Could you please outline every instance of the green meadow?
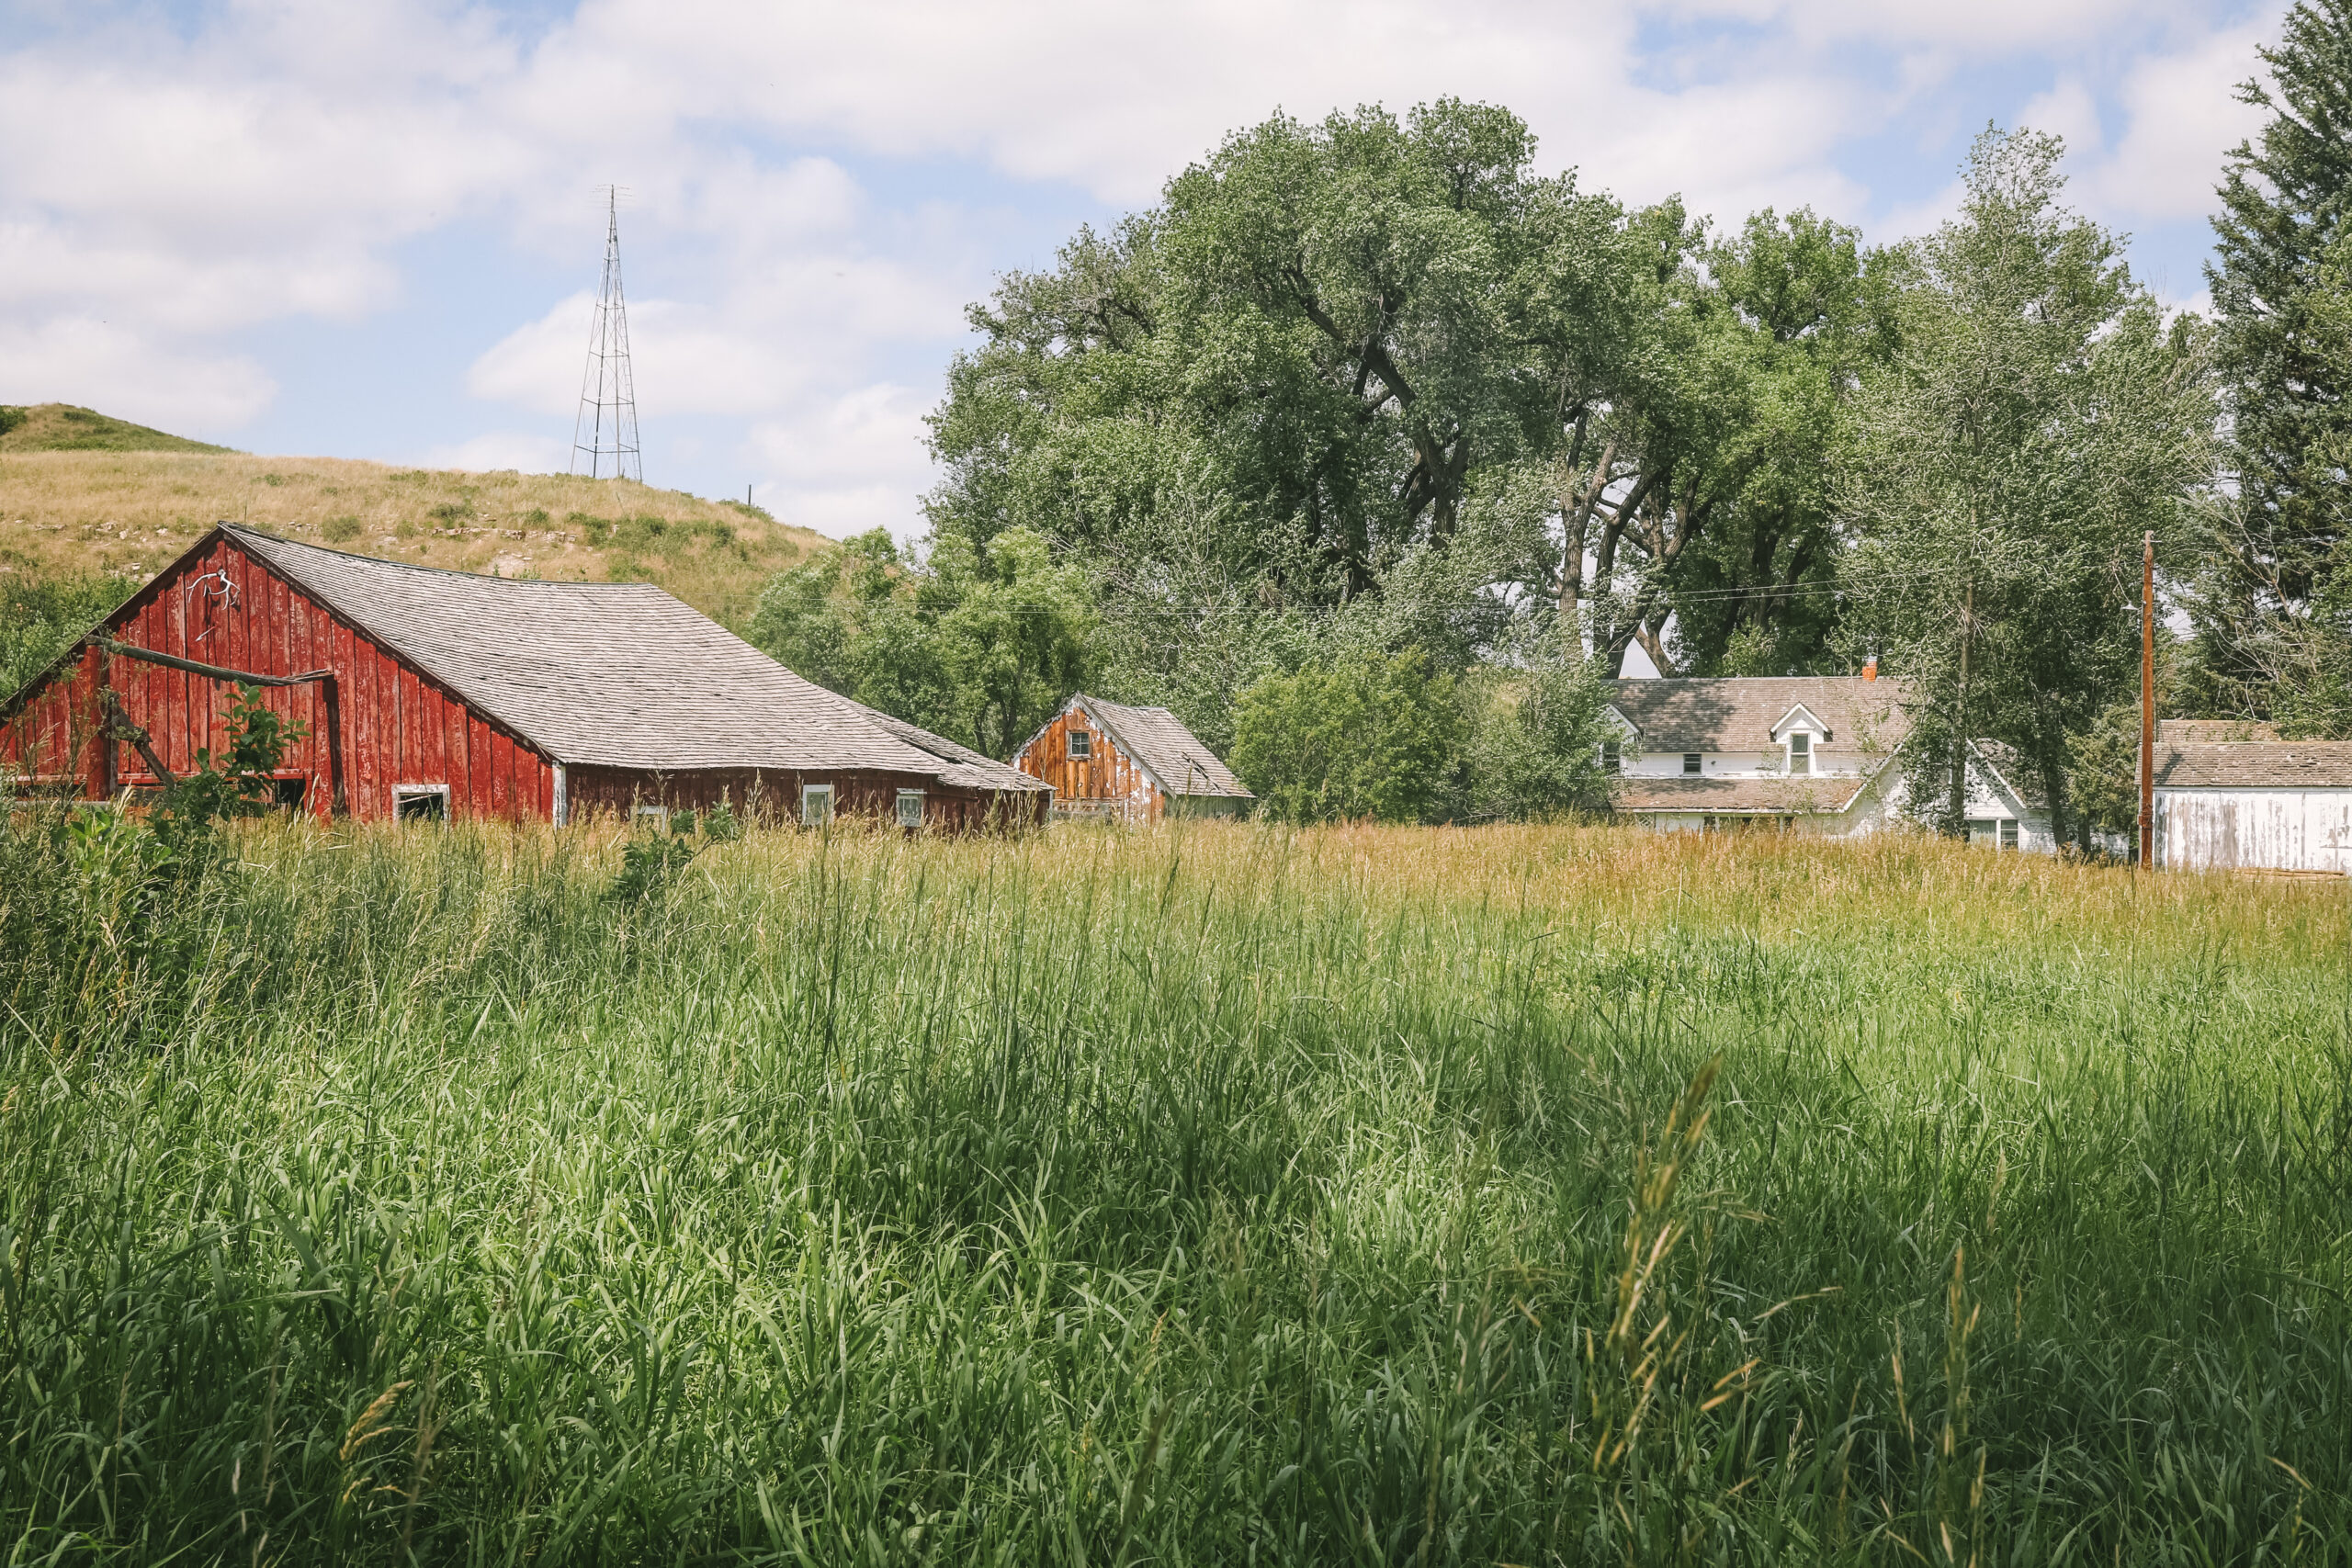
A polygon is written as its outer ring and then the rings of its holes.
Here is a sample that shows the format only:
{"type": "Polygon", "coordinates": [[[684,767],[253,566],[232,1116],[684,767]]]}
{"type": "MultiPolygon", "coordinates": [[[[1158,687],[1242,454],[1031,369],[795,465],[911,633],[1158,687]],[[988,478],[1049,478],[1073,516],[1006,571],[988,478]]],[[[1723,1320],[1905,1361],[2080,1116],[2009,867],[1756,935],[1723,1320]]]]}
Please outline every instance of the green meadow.
{"type": "Polygon", "coordinates": [[[2153,877],[1891,836],[1860,845],[1577,829],[1077,831],[955,840],[757,830],[618,900],[612,830],[239,829],[223,864],[192,883],[153,880],[38,816],[18,815],[0,844],[0,1557],[30,1563],[2274,1563],[2352,1562],[2352,972],[2344,885],[2153,877]]]}

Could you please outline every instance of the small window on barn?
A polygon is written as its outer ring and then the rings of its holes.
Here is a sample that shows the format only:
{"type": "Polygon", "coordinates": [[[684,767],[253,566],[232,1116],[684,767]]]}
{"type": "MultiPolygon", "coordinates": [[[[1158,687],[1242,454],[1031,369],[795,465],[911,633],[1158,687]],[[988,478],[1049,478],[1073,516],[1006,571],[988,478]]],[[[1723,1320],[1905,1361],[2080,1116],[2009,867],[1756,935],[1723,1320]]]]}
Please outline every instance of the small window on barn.
{"type": "Polygon", "coordinates": [[[656,829],[667,828],[670,815],[669,809],[663,806],[656,804],[638,804],[633,807],[632,816],[637,820],[648,822],[656,829]]]}
{"type": "Polygon", "coordinates": [[[1998,848],[2007,851],[2017,851],[2019,846],[2019,824],[2016,818],[2005,818],[2000,820],[1998,829],[1998,848]]]}
{"type": "Polygon", "coordinates": [[[301,778],[280,778],[272,781],[271,804],[274,808],[299,812],[303,806],[306,796],[308,780],[301,778]]]}
{"type": "Polygon", "coordinates": [[[905,828],[919,828],[922,825],[924,814],[924,792],[918,790],[899,790],[896,796],[896,818],[899,825],[905,828]]]}
{"type": "Polygon", "coordinates": [[[1792,775],[1809,775],[1812,772],[1812,734],[1800,730],[1791,733],[1788,741],[1789,772],[1792,775]]]}
{"type": "Polygon", "coordinates": [[[1068,733],[1068,755],[1074,760],[1086,760],[1091,758],[1091,735],[1090,731],[1073,727],[1068,733]]]}
{"type": "Polygon", "coordinates": [[[1613,774],[1622,773],[1622,757],[1621,741],[1612,739],[1602,741],[1600,750],[1600,763],[1604,773],[1613,774]]]}
{"type": "Polygon", "coordinates": [[[401,821],[447,822],[449,813],[449,790],[447,784],[402,784],[394,787],[396,818],[401,821]]]}
{"type": "Polygon", "coordinates": [[[1682,759],[1682,773],[1685,776],[1701,774],[1702,769],[1702,753],[1684,753],[1682,759]]]}
{"type": "Polygon", "coordinates": [[[833,814],[833,790],[831,784],[804,785],[801,803],[801,822],[804,827],[823,827],[831,821],[833,814]]]}

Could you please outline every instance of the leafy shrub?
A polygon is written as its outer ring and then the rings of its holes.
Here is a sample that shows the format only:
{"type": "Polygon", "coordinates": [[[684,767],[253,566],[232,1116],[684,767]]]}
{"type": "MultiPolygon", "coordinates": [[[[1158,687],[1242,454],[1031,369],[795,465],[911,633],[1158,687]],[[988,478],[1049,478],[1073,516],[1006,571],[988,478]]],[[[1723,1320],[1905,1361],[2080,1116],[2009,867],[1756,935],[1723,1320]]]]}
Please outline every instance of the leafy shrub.
{"type": "Polygon", "coordinates": [[[1446,794],[1464,728],[1452,678],[1431,673],[1427,658],[1417,649],[1391,656],[1373,654],[1310,666],[1295,674],[1263,678],[1244,694],[1237,717],[1231,766],[1261,798],[1261,810],[1280,819],[1301,822],[1366,819],[1409,822],[1430,815],[1446,794]]]}
{"type": "Polygon", "coordinates": [[[362,525],[357,516],[346,514],[329,518],[322,526],[322,536],[330,542],[345,542],[356,538],[362,533],[362,525]]]}
{"type": "Polygon", "coordinates": [[[136,584],[128,578],[93,574],[38,581],[13,574],[0,579],[0,696],[15,693],[31,680],[127,597],[136,584]]]}

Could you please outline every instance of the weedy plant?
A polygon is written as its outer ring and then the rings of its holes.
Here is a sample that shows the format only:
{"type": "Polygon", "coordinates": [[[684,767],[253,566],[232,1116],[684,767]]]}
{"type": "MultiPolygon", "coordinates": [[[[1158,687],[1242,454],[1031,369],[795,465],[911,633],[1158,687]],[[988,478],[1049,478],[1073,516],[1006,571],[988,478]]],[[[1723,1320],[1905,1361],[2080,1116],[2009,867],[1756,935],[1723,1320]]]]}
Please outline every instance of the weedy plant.
{"type": "Polygon", "coordinates": [[[710,829],[659,897],[607,897],[642,832],[237,822],[183,894],[141,904],[109,840],[28,811],[0,833],[0,1534],[13,1562],[2022,1563],[2346,1562],[2352,1528],[2347,920],[2343,889],[2131,874],[1894,837],[1858,846],[1523,828],[1282,832],[1213,825],[973,840],[710,829]]]}

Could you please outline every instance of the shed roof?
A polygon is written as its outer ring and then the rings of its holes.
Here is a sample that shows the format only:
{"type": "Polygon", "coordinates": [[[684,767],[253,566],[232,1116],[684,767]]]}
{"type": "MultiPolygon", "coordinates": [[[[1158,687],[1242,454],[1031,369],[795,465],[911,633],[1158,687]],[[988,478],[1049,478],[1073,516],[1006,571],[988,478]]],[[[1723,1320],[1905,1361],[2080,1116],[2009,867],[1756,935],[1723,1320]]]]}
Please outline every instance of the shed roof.
{"type": "Polygon", "coordinates": [[[716,769],[865,770],[922,774],[964,787],[1027,791],[1046,787],[1041,781],[809,682],[673,596],[649,584],[536,581],[484,576],[360,557],[224,523],[220,532],[345,619],[559,762],[659,772],[716,769]]]}
{"type": "Polygon", "coordinates": [[[2158,747],[2154,783],[2160,789],[2352,789],[2352,742],[2291,741],[2258,741],[2174,743],[2158,747]]]}
{"type": "Polygon", "coordinates": [[[1839,749],[1878,752],[1891,751],[1908,727],[1901,706],[1905,692],[1900,682],[1852,677],[1738,677],[1623,680],[1613,682],[1612,705],[1637,729],[1643,750],[1732,753],[1776,750],[1775,726],[1801,705],[1828,727],[1828,741],[1839,749]]]}
{"type": "Polygon", "coordinates": [[[1171,795],[1256,798],[1212,751],[1166,708],[1122,705],[1080,694],[1071,700],[1099,724],[1129,758],[1138,763],[1171,795]]]}

